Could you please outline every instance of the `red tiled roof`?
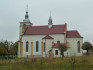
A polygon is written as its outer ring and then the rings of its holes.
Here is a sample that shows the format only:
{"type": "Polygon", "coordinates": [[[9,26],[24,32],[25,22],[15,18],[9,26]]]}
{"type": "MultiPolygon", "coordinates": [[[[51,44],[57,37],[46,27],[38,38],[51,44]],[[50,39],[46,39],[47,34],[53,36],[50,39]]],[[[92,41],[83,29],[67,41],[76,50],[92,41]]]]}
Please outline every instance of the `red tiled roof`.
{"type": "Polygon", "coordinates": [[[68,38],[81,38],[81,36],[78,32],[77,30],[72,30],[74,31],[67,31],[67,35],[66,33],[67,37],[68,38]]]}
{"type": "MultiPolygon", "coordinates": [[[[63,45],[60,43],[56,43],[51,47],[54,48],[59,48],[60,45],[63,45]]],[[[66,44],[63,44],[64,45],[66,46],[66,44]]]]}
{"type": "Polygon", "coordinates": [[[41,39],[55,39],[51,37],[52,36],[47,35],[43,38],[41,39]]]}
{"type": "Polygon", "coordinates": [[[62,25],[53,25],[52,28],[48,28],[48,26],[29,26],[25,29],[24,34],[25,35],[41,35],[54,34],[61,34],[65,32],[66,30],[66,24],[62,25]]]}

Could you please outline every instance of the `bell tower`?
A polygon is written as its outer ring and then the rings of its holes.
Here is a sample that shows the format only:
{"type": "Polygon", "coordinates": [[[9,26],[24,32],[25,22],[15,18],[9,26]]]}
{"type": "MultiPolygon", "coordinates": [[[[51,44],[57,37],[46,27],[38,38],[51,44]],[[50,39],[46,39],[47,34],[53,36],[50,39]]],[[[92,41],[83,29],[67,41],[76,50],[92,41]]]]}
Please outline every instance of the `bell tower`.
{"type": "Polygon", "coordinates": [[[24,18],[22,22],[20,22],[20,28],[19,26],[20,30],[19,35],[19,40],[23,34],[24,31],[27,26],[32,26],[33,25],[30,21],[28,13],[28,4],[27,6],[25,17],[25,20],[24,18]]]}

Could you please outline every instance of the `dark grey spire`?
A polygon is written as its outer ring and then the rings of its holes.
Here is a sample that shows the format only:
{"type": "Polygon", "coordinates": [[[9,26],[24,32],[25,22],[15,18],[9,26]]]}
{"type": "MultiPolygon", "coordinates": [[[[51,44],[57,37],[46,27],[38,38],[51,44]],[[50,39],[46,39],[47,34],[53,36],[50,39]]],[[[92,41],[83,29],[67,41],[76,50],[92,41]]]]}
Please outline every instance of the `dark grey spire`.
{"type": "Polygon", "coordinates": [[[25,19],[29,19],[28,10],[28,4],[27,7],[26,12],[25,19]]]}
{"type": "Polygon", "coordinates": [[[29,19],[28,11],[26,11],[25,19],[29,19]]]}
{"type": "Polygon", "coordinates": [[[24,22],[30,22],[28,12],[28,4],[27,6],[25,18],[23,21],[24,22]]]}
{"type": "Polygon", "coordinates": [[[50,16],[48,22],[48,27],[51,28],[53,23],[52,22],[51,12],[50,11],[50,16]]]}

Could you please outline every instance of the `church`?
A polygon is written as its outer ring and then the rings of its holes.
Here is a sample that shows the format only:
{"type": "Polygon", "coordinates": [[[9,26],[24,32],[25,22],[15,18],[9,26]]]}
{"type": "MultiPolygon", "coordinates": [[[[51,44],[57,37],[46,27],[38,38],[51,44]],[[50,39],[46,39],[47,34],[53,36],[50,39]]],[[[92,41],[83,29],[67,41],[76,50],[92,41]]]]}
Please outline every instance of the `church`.
{"type": "Polygon", "coordinates": [[[24,57],[51,57],[49,56],[56,57],[60,57],[61,55],[61,53],[59,47],[62,43],[63,44],[67,47],[67,51],[64,52],[64,56],[82,56],[82,51],[81,47],[83,42],[83,38],[79,33],[77,30],[67,30],[67,23],[66,23],[59,25],[53,25],[51,14],[48,21],[48,24],[46,25],[35,26],[30,22],[29,18],[28,11],[26,11],[25,19],[21,22],[20,21],[19,33],[19,37],[18,52],[18,56],[19,58],[24,57]]]}

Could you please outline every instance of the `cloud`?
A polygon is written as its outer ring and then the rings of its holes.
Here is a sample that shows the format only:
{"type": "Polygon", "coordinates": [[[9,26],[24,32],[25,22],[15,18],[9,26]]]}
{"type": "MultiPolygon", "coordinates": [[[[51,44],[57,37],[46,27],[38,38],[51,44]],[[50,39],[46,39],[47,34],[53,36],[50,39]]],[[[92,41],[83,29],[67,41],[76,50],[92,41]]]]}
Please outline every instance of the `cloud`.
{"type": "Polygon", "coordinates": [[[93,0],[5,0],[7,1],[3,0],[0,0],[0,11],[1,9],[0,14],[0,39],[7,39],[11,41],[17,41],[19,38],[19,22],[22,22],[24,18],[26,9],[26,5],[28,4],[29,8],[28,7],[30,20],[34,25],[46,25],[48,24],[48,20],[50,15],[50,10],[52,13],[53,24],[64,24],[66,22],[68,26],[68,29],[73,29],[78,30],[80,34],[84,37],[84,41],[89,40],[92,44],[93,42],[93,31],[92,33],[93,27],[92,28],[93,24],[93,8],[92,10],[93,4],[92,5],[93,1],[93,0]]]}

